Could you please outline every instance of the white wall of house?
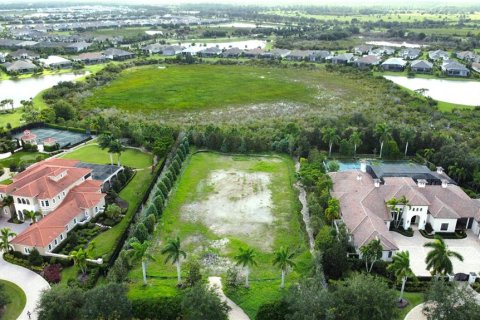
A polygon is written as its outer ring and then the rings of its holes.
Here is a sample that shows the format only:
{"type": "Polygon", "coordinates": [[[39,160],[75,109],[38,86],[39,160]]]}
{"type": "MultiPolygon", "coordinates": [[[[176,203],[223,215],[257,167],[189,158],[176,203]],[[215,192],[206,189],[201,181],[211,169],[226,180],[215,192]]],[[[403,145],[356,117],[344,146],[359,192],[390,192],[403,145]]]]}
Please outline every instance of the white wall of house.
{"type": "Polygon", "coordinates": [[[384,250],[383,252],[382,250],[382,255],[381,259],[384,261],[392,261],[393,256],[395,255],[395,251],[393,250],[384,250]]]}
{"type": "Polygon", "coordinates": [[[480,237],[480,222],[476,220],[474,220],[474,222],[472,224],[472,230],[475,235],[479,235],[480,237]]]}
{"type": "Polygon", "coordinates": [[[54,198],[46,199],[38,199],[39,207],[42,212],[42,213],[46,214],[54,210],[62,203],[64,199],[68,194],[69,191],[74,187],[80,184],[86,180],[91,180],[91,176],[87,179],[84,178],[86,177],[82,177],[66,188],[58,194],[53,197],[54,198]],[[48,207],[47,205],[48,202],[48,207]]]}
{"type": "Polygon", "coordinates": [[[437,232],[455,232],[455,228],[457,223],[457,219],[446,219],[434,218],[433,216],[429,215],[428,217],[428,221],[431,225],[434,231],[437,232]]]}
{"type": "Polygon", "coordinates": [[[417,223],[419,229],[423,230],[425,227],[426,222],[427,224],[428,214],[428,206],[409,206],[411,207],[406,207],[404,210],[403,217],[404,221],[403,222],[403,226],[405,230],[409,228],[411,225],[411,221],[413,217],[418,216],[416,223],[417,223]]]}
{"type": "MultiPolygon", "coordinates": [[[[40,209],[38,204],[39,203],[35,201],[35,198],[27,197],[20,197],[14,196],[14,206],[17,213],[20,211],[20,212],[29,211],[39,211],[40,209]]],[[[17,214],[18,218],[22,218],[21,214],[17,214]]]]}

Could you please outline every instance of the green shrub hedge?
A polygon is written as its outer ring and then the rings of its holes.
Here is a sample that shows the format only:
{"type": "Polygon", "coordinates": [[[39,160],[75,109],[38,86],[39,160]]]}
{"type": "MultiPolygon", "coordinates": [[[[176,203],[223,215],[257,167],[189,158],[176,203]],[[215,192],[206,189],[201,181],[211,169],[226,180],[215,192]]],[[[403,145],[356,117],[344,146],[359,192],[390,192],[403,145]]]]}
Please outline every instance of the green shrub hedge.
{"type": "Polygon", "coordinates": [[[181,297],[177,296],[172,297],[160,297],[154,298],[132,299],[132,313],[134,318],[141,319],[153,319],[172,320],[176,320],[180,318],[181,314],[181,297]]]}

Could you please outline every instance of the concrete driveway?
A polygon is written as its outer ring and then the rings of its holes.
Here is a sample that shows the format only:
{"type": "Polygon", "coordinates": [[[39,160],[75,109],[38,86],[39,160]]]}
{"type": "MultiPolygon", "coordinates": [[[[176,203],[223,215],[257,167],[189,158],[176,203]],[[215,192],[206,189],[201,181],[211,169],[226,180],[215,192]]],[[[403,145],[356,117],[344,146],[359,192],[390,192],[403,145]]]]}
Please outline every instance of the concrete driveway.
{"type": "MultiPolygon", "coordinates": [[[[480,273],[480,240],[468,229],[466,239],[445,239],[446,244],[448,245],[449,249],[459,253],[463,256],[464,260],[463,262],[453,258],[452,260],[454,273],[462,272],[467,274],[471,272],[480,273]]],[[[392,235],[400,251],[408,250],[410,254],[410,262],[412,269],[417,276],[430,276],[430,273],[426,269],[425,259],[429,249],[423,247],[424,244],[433,240],[425,238],[416,229],[413,237],[406,237],[396,232],[392,232],[392,235]]]]}
{"type": "Polygon", "coordinates": [[[3,254],[0,250],[0,279],[12,282],[19,286],[26,294],[26,304],[24,309],[18,319],[23,320],[28,320],[27,312],[30,312],[33,320],[37,319],[37,315],[35,311],[36,306],[39,300],[41,291],[50,288],[50,286],[46,280],[36,273],[23,267],[6,262],[3,258],[3,254]]]}
{"type": "Polygon", "coordinates": [[[7,219],[8,218],[3,217],[3,212],[0,212],[0,229],[6,228],[10,228],[9,229],[17,234],[21,233],[24,230],[29,227],[30,223],[30,221],[19,224],[9,223],[7,219]]]}

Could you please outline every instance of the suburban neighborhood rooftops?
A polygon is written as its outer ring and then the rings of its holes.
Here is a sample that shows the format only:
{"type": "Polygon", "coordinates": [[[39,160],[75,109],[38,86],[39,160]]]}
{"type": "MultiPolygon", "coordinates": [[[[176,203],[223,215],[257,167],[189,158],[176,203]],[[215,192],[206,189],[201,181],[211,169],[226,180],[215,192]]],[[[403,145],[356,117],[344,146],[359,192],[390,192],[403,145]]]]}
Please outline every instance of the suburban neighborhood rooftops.
{"type": "Polygon", "coordinates": [[[369,165],[367,170],[371,173],[374,178],[382,179],[386,177],[409,177],[415,180],[420,179],[424,179],[431,183],[433,182],[440,185],[442,179],[446,180],[450,183],[455,184],[455,181],[453,180],[444,173],[439,173],[435,171],[432,171],[424,165],[419,164],[411,162],[407,163],[390,162],[384,162],[382,163],[373,163],[369,165]]]}
{"type": "Polygon", "coordinates": [[[27,69],[30,70],[38,68],[37,66],[30,61],[28,60],[16,60],[18,61],[11,62],[7,62],[3,64],[3,65],[7,71],[8,72],[14,71],[25,70],[27,69]]]}
{"type": "Polygon", "coordinates": [[[449,60],[451,61],[447,61],[442,65],[442,69],[445,70],[459,70],[468,72],[470,70],[467,68],[462,64],[456,61],[453,61],[449,60]]]}
{"type": "Polygon", "coordinates": [[[404,66],[408,63],[406,61],[400,58],[392,57],[382,63],[382,65],[395,65],[404,66]]]}
{"type": "Polygon", "coordinates": [[[431,62],[424,60],[416,60],[412,62],[411,63],[411,67],[414,68],[425,68],[429,69],[433,68],[433,64],[431,62]]]}
{"type": "Polygon", "coordinates": [[[40,62],[48,66],[48,65],[63,64],[67,64],[71,63],[71,61],[62,57],[58,56],[55,56],[51,55],[53,56],[48,56],[48,58],[44,59],[39,59],[40,62]]]}

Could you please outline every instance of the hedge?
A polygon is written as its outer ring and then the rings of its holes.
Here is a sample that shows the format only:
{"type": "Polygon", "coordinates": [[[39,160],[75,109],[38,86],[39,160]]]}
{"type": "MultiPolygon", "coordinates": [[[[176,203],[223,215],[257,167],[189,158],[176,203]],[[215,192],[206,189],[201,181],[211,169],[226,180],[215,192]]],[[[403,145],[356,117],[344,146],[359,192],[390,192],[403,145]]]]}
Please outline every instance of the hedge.
{"type": "Polygon", "coordinates": [[[181,314],[181,296],[174,296],[172,297],[162,297],[150,298],[132,299],[132,313],[134,318],[141,319],[153,319],[172,320],[176,320],[180,318],[181,314]]]}

